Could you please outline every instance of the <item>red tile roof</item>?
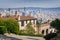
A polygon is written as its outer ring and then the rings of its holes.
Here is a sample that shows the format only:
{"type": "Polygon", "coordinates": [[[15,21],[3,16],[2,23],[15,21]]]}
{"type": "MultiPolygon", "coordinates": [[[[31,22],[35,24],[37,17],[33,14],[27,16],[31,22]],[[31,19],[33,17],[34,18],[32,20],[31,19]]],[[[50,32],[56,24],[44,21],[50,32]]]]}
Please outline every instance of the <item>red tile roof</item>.
{"type": "Polygon", "coordinates": [[[29,16],[20,16],[20,20],[36,20],[36,18],[29,16]]]}
{"type": "MultiPolygon", "coordinates": [[[[29,16],[20,16],[20,20],[36,20],[36,18],[29,16]]],[[[0,17],[0,20],[9,20],[10,19],[17,20],[17,17],[15,16],[12,16],[8,17],[0,17]]]]}

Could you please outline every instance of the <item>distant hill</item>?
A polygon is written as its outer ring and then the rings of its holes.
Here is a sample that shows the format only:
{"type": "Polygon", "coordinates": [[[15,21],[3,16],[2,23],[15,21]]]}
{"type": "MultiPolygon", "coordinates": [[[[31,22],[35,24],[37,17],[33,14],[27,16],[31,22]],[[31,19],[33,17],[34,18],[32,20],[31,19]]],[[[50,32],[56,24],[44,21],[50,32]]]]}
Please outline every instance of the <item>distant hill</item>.
{"type": "MultiPolygon", "coordinates": [[[[10,8],[12,10],[20,10],[25,8],[27,10],[41,10],[39,9],[46,10],[60,10],[60,7],[54,8],[48,8],[36,7],[23,7],[19,8],[10,8]]],[[[0,10],[7,10],[8,8],[0,8],[0,10]]]]}

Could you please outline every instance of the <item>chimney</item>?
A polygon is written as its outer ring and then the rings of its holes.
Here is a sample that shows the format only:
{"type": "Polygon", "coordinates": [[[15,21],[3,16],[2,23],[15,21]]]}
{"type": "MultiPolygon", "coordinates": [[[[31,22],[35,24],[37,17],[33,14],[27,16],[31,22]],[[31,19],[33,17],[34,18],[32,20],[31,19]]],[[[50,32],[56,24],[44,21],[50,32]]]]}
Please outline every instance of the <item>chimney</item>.
{"type": "Polygon", "coordinates": [[[17,11],[15,11],[15,15],[17,18],[18,14],[17,11]]]}
{"type": "Polygon", "coordinates": [[[20,15],[18,15],[18,22],[20,19],[20,15]]]}
{"type": "Polygon", "coordinates": [[[19,11],[15,11],[15,15],[18,21],[20,20],[20,18],[19,11]]]}

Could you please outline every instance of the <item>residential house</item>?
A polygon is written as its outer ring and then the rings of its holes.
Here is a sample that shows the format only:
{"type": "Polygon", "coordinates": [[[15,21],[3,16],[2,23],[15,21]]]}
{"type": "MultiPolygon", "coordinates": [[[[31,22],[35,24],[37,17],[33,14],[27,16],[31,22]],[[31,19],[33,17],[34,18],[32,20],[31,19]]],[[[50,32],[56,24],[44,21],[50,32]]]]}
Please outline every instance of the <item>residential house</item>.
{"type": "MultiPolygon", "coordinates": [[[[37,19],[33,17],[29,16],[21,16],[20,17],[19,12],[16,11],[14,16],[5,17],[1,17],[1,13],[0,15],[0,19],[8,20],[9,19],[17,20],[19,24],[19,29],[21,30],[25,30],[26,29],[26,25],[30,22],[32,23],[32,26],[35,30],[37,33],[37,29],[38,30],[36,25],[37,19]]],[[[54,30],[55,29],[51,29],[50,22],[49,20],[47,23],[43,24],[40,25],[39,32],[40,34],[44,34],[45,35],[50,33],[51,31],[53,34],[54,30]]]]}

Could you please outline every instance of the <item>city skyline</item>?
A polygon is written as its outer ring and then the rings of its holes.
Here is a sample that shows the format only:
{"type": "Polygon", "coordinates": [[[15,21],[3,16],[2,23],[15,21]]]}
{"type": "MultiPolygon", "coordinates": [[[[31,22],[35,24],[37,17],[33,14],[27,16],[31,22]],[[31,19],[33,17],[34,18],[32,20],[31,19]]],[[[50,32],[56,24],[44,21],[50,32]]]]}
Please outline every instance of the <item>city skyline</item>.
{"type": "Polygon", "coordinates": [[[12,8],[25,7],[38,7],[49,8],[60,7],[60,0],[0,0],[0,8],[12,8]]]}

